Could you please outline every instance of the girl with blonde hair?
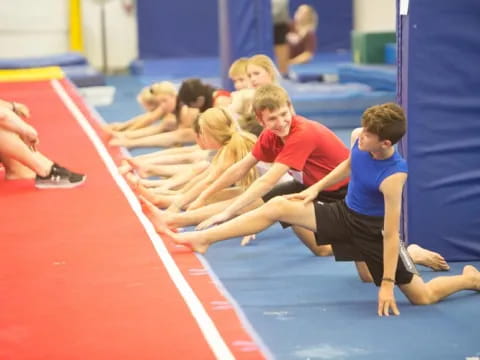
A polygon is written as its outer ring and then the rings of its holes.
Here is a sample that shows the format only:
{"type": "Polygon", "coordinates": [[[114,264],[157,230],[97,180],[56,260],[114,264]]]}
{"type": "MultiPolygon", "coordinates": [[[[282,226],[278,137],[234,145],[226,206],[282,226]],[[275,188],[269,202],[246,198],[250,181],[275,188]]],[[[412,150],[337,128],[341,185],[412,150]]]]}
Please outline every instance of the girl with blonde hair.
{"type": "Polygon", "coordinates": [[[228,107],[232,114],[237,120],[241,128],[258,136],[263,129],[257,121],[252,110],[252,100],[255,93],[255,89],[263,85],[278,83],[278,80],[280,75],[273,61],[267,56],[263,54],[258,54],[249,58],[246,67],[247,75],[251,85],[251,89],[246,89],[232,93],[232,104],[228,107]]]}
{"type": "Polygon", "coordinates": [[[246,57],[241,57],[232,63],[229,69],[228,76],[232,80],[235,90],[240,90],[245,89],[250,87],[250,84],[247,73],[247,67],[249,59],[246,57]]]}
{"type": "MultiPolygon", "coordinates": [[[[256,140],[255,136],[247,132],[239,131],[236,123],[225,109],[219,108],[209,108],[194,121],[193,129],[196,134],[198,143],[204,149],[217,150],[208,168],[189,181],[182,189],[175,193],[160,194],[140,184],[137,177],[131,172],[127,173],[126,177],[132,187],[135,191],[161,208],[168,208],[172,211],[177,211],[183,209],[191,202],[229,167],[242,159],[251,151],[256,140]]],[[[239,194],[243,190],[250,185],[257,177],[257,171],[253,169],[237,183],[238,187],[234,190],[230,189],[216,194],[208,200],[211,202],[228,199],[239,194]]]]}
{"type": "MultiPolygon", "coordinates": [[[[105,130],[113,135],[122,136],[117,133],[124,132],[123,136],[130,136],[126,132],[142,129],[151,125],[156,121],[161,119],[163,121],[153,129],[150,130],[151,133],[156,133],[168,130],[175,126],[175,117],[173,114],[176,105],[177,93],[175,86],[166,80],[161,82],[155,83],[148,87],[143,88],[136,98],[139,104],[145,109],[146,113],[136,116],[128,121],[112,123],[107,125],[105,130]]],[[[144,136],[142,133],[140,136],[144,136]]]]}

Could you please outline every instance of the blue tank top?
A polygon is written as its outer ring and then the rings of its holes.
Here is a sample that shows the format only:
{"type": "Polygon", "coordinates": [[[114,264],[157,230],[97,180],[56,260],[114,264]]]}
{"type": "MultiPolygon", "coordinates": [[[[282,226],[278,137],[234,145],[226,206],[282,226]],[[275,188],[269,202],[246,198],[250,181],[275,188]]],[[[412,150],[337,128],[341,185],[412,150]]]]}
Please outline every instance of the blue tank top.
{"type": "Polygon", "coordinates": [[[358,139],[351,150],[351,175],[346,198],[346,203],[348,207],[358,213],[373,216],[384,216],[384,199],[383,194],[379,189],[381,184],[384,179],[393,174],[401,172],[408,173],[407,163],[396,150],[391,157],[382,160],[374,159],[369,152],[361,151],[358,147],[358,139]]]}

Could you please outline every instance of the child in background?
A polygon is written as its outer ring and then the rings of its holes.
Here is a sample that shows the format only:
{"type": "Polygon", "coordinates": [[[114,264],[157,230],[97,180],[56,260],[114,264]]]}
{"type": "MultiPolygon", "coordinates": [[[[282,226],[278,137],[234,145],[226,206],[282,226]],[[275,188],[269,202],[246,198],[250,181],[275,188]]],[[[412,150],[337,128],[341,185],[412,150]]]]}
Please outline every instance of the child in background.
{"type": "Polygon", "coordinates": [[[146,111],[146,113],[136,116],[128,121],[109,124],[104,128],[108,131],[113,132],[112,135],[118,137],[122,136],[132,138],[145,136],[170,130],[175,127],[175,119],[174,112],[176,104],[177,92],[175,87],[171,82],[163,81],[144,88],[137,97],[137,101],[146,111]],[[149,126],[158,120],[162,120],[160,124],[150,128],[149,126]],[[139,129],[143,131],[134,131],[139,129]],[[148,127],[148,130],[144,129],[148,127]]]}

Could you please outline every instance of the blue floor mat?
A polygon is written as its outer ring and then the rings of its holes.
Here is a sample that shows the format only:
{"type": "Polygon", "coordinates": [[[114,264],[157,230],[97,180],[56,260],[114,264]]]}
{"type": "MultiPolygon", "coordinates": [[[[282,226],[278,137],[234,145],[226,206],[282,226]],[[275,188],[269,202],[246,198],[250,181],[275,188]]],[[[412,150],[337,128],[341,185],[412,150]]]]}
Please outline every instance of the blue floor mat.
{"type": "Polygon", "coordinates": [[[292,80],[300,82],[321,81],[325,75],[338,75],[338,68],[339,64],[352,62],[351,52],[342,52],[338,53],[317,53],[309,63],[293,65],[289,67],[289,76],[292,80]]]}
{"type": "Polygon", "coordinates": [[[372,87],[372,89],[383,91],[387,91],[396,92],[396,86],[397,76],[396,67],[392,65],[364,65],[351,63],[349,64],[341,64],[338,68],[339,81],[343,83],[354,82],[358,82],[366,84],[372,87]]]}
{"type": "Polygon", "coordinates": [[[220,60],[216,57],[203,57],[199,58],[196,57],[192,58],[171,58],[144,60],[137,60],[132,63],[131,68],[132,74],[145,76],[160,77],[164,80],[194,77],[200,77],[204,78],[220,76],[220,60]]]}

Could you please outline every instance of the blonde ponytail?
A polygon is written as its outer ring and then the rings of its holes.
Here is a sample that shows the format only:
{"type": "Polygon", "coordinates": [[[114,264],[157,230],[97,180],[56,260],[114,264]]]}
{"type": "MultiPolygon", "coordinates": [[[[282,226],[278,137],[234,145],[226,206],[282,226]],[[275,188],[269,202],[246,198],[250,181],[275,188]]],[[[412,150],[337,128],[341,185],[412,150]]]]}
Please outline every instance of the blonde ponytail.
{"type": "MultiPolygon", "coordinates": [[[[256,141],[256,137],[252,134],[239,130],[236,122],[231,117],[226,110],[219,108],[210,108],[200,115],[198,123],[200,134],[207,134],[222,146],[212,160],[212,165],[223,168],[227,168],[244,158],[252,149],[256,141]]],[[[240,180],[238,185],[244,187],[248,187],[257,177],[256,169],[252,169],[245,177],[240,180]]]]}

